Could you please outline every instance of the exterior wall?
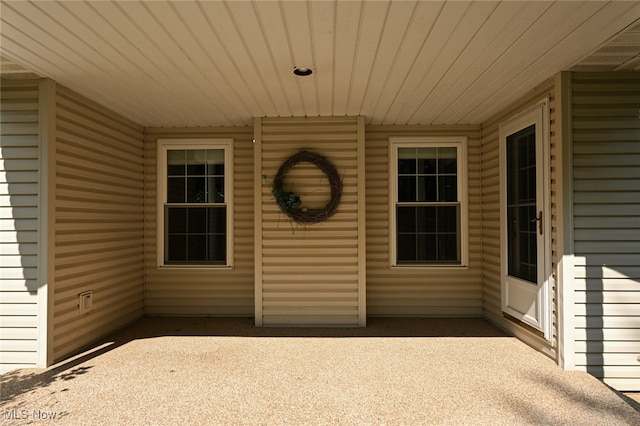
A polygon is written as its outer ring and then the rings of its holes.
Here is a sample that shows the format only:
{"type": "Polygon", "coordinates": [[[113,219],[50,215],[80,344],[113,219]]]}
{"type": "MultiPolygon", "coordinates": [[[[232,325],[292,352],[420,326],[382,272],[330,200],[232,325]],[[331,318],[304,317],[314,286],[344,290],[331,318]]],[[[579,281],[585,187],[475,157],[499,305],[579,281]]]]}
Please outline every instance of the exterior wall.
{"type": "Polygon", "coordinates": [[[40,151],[39,146],[39,80],[19,81],[1,80],[0,149],[0,374],[15,368],[34,367],[39,365],[39,278],[38,233],[40,221],[39,206],[40,183],[39,168],[40,151]]]}
{"type": "MultiPolygon", "coordinates": [[[[256,276],[256,324],[261,325],[365,325],[364,286],[364,218],[358,211],[365,198],[362,190],[364,157],[362,141],[364,127],[359,117],[330,117],[326,118],[267,118],[259,120],[256,133],[258,163],[256,173],[261,193],[257,202],[257,238],[261,238],[261,244],[256,246],[258,269],[256,276]],[[273,179],[282,162],[303,148],[327,157],[342,176],[343,191],[338,211],[330,220],[306,226],[293,223],[280,210],[271,193],[273,179]]],[[[322,208],[330,199],[326,177],[316,166],[303,163],[292,169],[285,180],[285,191],[287,183],[293,184],[304,203],[314,203],[316,208],[322,208]]]]}
{"type": "Polygon", "coordinates": [[[482,130],[482,172],[481,176],[482,188],[482,252],[483,274],[483,315],[528,343],[555,358],[557,345],[557,298],[555,282],[558,262],[558,202],[557,195],[560,136],[556,124],[557,120],[556,89],[553,79],[534,89],[530,94],[500,113],[483,123],[482,130]],[[501,261],[500,230],[500,200],[499,125],[545,97],[549,98],[550,157],[551,227],[551,277],[550,281],[552,298],[551,308],[552,322],[552,338],[550,342],[513,322],[506,320],[501,313],[501,288],[500,265],[501,261]]]}
{"type": "Polygon", "coordinates": [[[482,312],[482,252],[481,199],[480,126],[366,126],[366,172],[367,304],[368,315],[423,316],[480,316],[482,312]],[[389,138],[396,136],[468,136],[468,220],[469,267],[390,268],[389,211],[389,138]]]}
{"type": "Polygon", "coordinates": [[[55,164],[55,274],[53,358],[57,360],[140,317],[143,312],[143,128],[62,87],[58,87],[55,101],[56,115],[55,164]],[[88,290],[93,291],[93,310],[82,314],[79,310],[78,294],[88,290]]]}
{"type": "Polygon", "coordinates": [[[254,210],[253,200],[254,158],[253,131],[252,127],[235,127],[231,128],[146,128],[145,149],[145,202],[145,231],[144,235],[145,255],[145,313],[149,315],[216,316],[252,316],[254,312],[254,210]],[[210,268],[157,268],[157,142],[158,138],[233,138],[234,174],[233,178],[234,186],[234,269],[210,268]]]}
{"type": "Polygon", "coordinates": [[[637,358],[640,354],[640,118],[640,77],[635,73],[574,73],[570,75],[572,91],[571,97],[573,152],[573,224],[575,311],[575,365],[601,379],[618,390],[640,391],[640,364],[637,358]]]}

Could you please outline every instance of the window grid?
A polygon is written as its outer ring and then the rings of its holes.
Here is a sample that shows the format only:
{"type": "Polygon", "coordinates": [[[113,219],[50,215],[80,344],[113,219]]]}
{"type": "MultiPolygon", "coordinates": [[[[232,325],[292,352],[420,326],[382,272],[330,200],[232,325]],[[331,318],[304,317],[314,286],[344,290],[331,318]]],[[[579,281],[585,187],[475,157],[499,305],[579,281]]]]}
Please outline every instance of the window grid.
{"type": "Polygon", "coordinates": [[[400,145],[396,147],[395,156],[397,160],[396,194],[395,207],[396,251],[395,262],[400,265],[405,264],[461,264],[461,239],[460,224],[461,204],[458,193],[459,165],[459,147],[441,146],[409,147],[400,145]]]}
{"type": "Polygon", "coordinates": [[[161,265],[227,265],[228,237],[228,208],[225,199],[225,172],[227,146],[195,146],[165,146],[162,151],[164,192],[163,213],[163,252],[161,265]]]}

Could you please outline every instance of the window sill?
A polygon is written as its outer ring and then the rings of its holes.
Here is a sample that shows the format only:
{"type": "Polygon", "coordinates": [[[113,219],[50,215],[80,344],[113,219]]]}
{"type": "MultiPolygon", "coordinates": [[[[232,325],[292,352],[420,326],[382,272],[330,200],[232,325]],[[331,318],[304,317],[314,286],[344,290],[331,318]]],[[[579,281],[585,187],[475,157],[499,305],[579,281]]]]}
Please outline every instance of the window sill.
{"type": "Polygon", "coordinates": [[[394,269],[401,270],[413,270],[436,269],[440,270],[444,269],[453,269],[458,270],[465,269],[469,269],[469,265],[458,265],[436,264],[431,264],[427,265],[423,264],[410,264],[406,265],[390,265],[389,269],[394,270],[394,269]]]}
{"type": "Polygon", "coordinates": [[[156,269],[163,270],[209,270],[213,269],[218,270],[234,270],[234,267],[229,265],[159,265],[156,269]]]}

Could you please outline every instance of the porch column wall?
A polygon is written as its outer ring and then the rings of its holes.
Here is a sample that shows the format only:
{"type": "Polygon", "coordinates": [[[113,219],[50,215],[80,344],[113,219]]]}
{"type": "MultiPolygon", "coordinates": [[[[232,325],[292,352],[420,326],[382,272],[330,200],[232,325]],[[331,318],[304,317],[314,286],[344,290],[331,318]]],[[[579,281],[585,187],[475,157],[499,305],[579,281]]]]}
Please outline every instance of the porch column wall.
{"type": "MultiPolygon", "coordinates": [[[[358,210],[360,198],[364,197],[363,176],[363,128],[358,117],[315,117],[311,118],[261,118],[256,126],[261,131],[256,136],[257,180],[260,199],[257,203],[256,234],[262,236],[256,243],[257,262],[256,287],[256,325],[321,325],[364,326],[364,256],[364,222],[361,216],[366,212],[358,210]],[[324,156],[335,166],[343,182],[342,196],[335,216],[319,223],[303,225],[293,222],[280,209],[271,192],[274,177],[282,163],[303,149],[324,156]]],[[[328,181],[320,169],[310,163],[301,163],[290,170],[285,181],[285,191],[295,191],[302,199],[303,207],[323,208],[330,198],[328,181]]]]}

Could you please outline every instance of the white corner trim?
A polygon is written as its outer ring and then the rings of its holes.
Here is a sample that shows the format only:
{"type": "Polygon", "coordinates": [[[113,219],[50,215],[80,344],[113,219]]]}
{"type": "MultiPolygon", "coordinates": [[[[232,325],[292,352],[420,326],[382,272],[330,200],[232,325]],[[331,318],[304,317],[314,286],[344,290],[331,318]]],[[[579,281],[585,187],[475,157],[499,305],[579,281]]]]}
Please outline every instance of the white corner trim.
{"type": "Polygon", "coordinates": [[[575,370],[575,315],[574,280],[573,213],[573,139],[572,135],[571,72],[562,72],[556,76],[556,101],[558,105],[557,123],[559,128],[556,143],[560,145],[558,152],[557,174],[558,178],[557,191],[558,204],[557,209],[558,222],[560,227],[558,234],[558,259],[556,284],[557,288],[558,320],[558,365],[565,370],[575,370]]]}
{"type": "Polygon", "coordinates": [[[254,117],[254,138],[253,142],[254,164],[254,261],[254,316],[255,326],[259,327],[263,326],[263,288],[262,281],[263,277],[262,260],[262,205],[263,201],[262,192],[262,119],[259,117],[254,117]]]}
{"type": "Polygon", "coordinates": [[[42,368],[47,367],[53,363],[53,306],[55,254],[53,249],[55,240],[55,157],[56,129],[56,82],[43,78],[39,83],[38,97],[39,139],[38,202],[38,270],[37,274],[38,286],[38,350],[37,365],[42,368]]]}

